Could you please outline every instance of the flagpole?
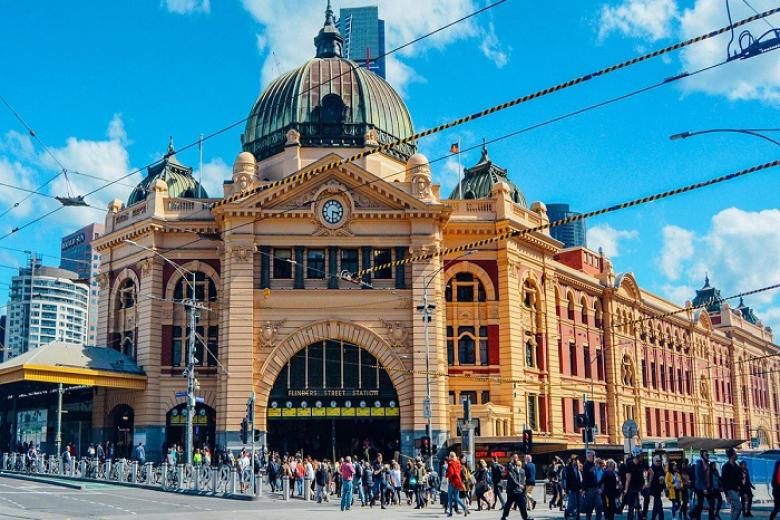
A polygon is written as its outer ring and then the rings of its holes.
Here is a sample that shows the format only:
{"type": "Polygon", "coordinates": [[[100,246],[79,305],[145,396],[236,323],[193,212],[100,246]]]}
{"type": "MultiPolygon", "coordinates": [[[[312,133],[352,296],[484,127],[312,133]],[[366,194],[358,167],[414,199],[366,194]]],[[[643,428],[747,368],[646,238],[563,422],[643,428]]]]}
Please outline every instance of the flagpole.
{"type": "Polygon", "coordinates": [[[461,200],[463,199],[462,188],[462,175],[461,152],[461,140],[459,136],[458,138],[458,191],[459,199],[461,200]]]}

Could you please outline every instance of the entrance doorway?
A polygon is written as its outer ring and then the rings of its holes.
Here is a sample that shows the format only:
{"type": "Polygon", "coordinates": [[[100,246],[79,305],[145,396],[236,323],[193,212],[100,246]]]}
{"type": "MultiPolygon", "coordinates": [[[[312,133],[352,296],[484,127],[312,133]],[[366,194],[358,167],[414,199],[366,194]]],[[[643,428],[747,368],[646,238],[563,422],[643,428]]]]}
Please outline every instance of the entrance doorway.
{"type": "Polygon", "coordinates": [[[116,458],[129,458],[132,450],[134,422],[134,412],[133,408],[125,404],[120,404],[115,407],[110,414],[110,419],[112,427],[111,437],[111,441],[114,445],[114,453],[116,458]]]}
{"type": "MultiPolygon", "coordinates": [[[[213,451],[215,447],[214,441],[215,437],[216,419],[216,413],[214,409],[202,403],[197,403],[195,409],[195,414],[193,418],[193,449],[207,446],[213,451]]],[[[185,447],[186,429],[186,403],[181,403],[167,412],[166,417],[165,449],[175,445],[185,447]]]]}
{"type": "Polygon", "coordinates": [[[325,340],[308,346],[292,357],[279,374],[270,395],[268,410],[268,449],[282,453],[300,453],[317,458],[336,458],[348,455],[373,458],[380,452],[389,460],[400,448],[400,414],[397,393],[386,371],[371,353],[355,345],[338,340],[325,340]]]}

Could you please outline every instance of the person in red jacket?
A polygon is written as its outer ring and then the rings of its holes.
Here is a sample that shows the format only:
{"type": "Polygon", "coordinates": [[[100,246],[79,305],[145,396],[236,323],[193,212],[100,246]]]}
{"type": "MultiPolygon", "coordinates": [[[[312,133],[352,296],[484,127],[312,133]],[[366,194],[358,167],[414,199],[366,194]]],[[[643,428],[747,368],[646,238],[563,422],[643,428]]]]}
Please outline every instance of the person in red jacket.
{"type": "Polygon", "coordinates": [[[448,481],[448,497],[447,512],[448,516],[452,516],[455,503],[462,508],[466,517],[469,513],[468,509],[461,499],[459,493],[465,489],[461,476],[462,470],[461,464],[454,452],[450,452],[447,463],[447,470],[445,475],[448,481]]]}

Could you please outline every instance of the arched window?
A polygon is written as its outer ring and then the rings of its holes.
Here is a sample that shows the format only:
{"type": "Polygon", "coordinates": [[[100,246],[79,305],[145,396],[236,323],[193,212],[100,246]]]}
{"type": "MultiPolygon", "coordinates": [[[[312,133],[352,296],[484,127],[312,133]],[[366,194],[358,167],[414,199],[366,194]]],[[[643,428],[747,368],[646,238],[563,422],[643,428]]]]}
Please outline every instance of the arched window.
{"type": "Polygon", "coordinates": [[[567,297],[567,315],[569,320],[574,321],[575,317],[575,309],[574,298],[572,294],[570,293],[567,297]]]}
{"type": "Polygon", "coordinates": [[[561,316],[562,311],[561,306],[561,300],[560,293],[556,285],[554,292],[555,298],[555,302],[556,316],[560,318],[561,316]]]}
{"type": "Polygon", "coordinates": [[[539,362],[538,358],[541,353],[537,354],[537,346],[539,342],[538,338],[542,328],[541,298],[538,290],[532,279],[526,279],[523,285],[523,314],[527,313],[527,318],[524,322],[525,336],[525,352],[526,366],[531,367],[539,367],[539,362]]]}
{"type": "Polygon", "coordinates": [[[447,302],[472,302],[477,301],[482,302],[486,302],[486,293],[482,282],[471,273],[463,272],[454,275],[447,284],[445,291],[445,298],[447,302]]]}
{"type": "Polygon", "coordinates": [[[136,288],[132,278],[127,278],[120,284],[117,295],[117,309],[128,309],[134,307],[136,302],[136,288]]]}
{"type": "Polygon", "coordinates": [[[583,296],[581,300],[581,321],[582,323],[587,325],[588,323],[588,306],[587,299],[583,296]]]}
{"type": "MultiPolygon", "coordinates": [[[[218,352],[218,326],[219,314],[217,310],[218,294],[215,281],[205,273],[200,271],[194,271],[195,300],[203,304],[206,309],[199,310],[199,316],[195,330],[195,366],[217,366],[218,352]]],[[[173,319],[171,335],[171,366],[186,366],[191,331],[189,325],[187,307],[180,304],[173,304],[173,319]]],[[[192,274],[188,274],[186,280],[183,276],[178,279],[174,288],[174,300],[180,301],[191,299],[192,289],[192,274]]]]}
{"type": "Polygon", "coordinates": [[[486,326],[475,327],[473,326],[461,326],[457,327],[457,335],[453,326],[447,326],[448,365],[489,365],[488,340],[488,332],[486,326]]]}
{"type": "Polygon", "coordinates": [[[529,367],[536,367],[536,348],[535,341],[530,338],[526,340],[525,347],[525,351],[526,365],[529,367]]]}
{"type": "Polygon", "coordinates": [[[128,277],[120,282],[115,294],[115,303],[114,307],[112,329],[109,335],[109,343],[112,348],[134,359],[136,357],[137,295],[137,288],[133,279],[128,277]]]}
{"type": "Polygon", "coordinates": [[[603,323],[602,308],[600,302],[597,297],[594,301],[594,326],[597,328],[601,328],[603,323]]]}

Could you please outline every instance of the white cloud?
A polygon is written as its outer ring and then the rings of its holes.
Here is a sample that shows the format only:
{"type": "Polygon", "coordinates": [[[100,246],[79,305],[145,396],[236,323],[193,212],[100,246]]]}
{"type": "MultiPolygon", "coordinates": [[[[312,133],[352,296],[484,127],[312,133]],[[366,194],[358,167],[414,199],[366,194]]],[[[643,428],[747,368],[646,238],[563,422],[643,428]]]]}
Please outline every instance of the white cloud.
{"type": "MultiPolygon", "coordinates": [[[[780,103],[780,61],[774,53],[743,60],[737,60],[718,69],[685,80],[682,84],[686,91],[704,92],[713,95],[723,95],[732,100],[757,100],[776,105],[780,103]]],[[[697,0],[692,8],[685,10],[681,18],[680,38],[688,38],[711,31],[716,28],[729,24],[722,0],[697,0]]],[[[701,42],[687,48],[681,52],[681,59],[684,70],[693,71],[720,62],[726,58],[726,49],[730,39],[729,33],[701,42]]],[[[735,21],[755,14],[741,2],[732,2],[732,17],[735,21]]],[[[768,28],[762,20],[738,29],[740,33],[747,28],[757,37],[763,34],[768,28]]],[[[765,0],[755,0],[750,4],[760,11],[775,6],[773,1],[765,0]]],[[[769,20],[776,25],[778,19],[769,20]]]]}
{"type": "MultiPolygon", "coordinates": [[[[618,33],[647,42],[667,38],[682,40],[708,33],[729,23],[723,0],[695,0],[692,6],[681,10],[676,0],[623,0],[618,6],[602,5],[599,24],[599,39],[603,39],[611,33],[618,33]]],[[[701,92],[712,95],[723,96],[733,101],[744,100],[756,100],[773,105],[780,105],[780,60],[772,53],[743,60],[736,60],[722,67],[684,79],[678,85],[685,92],[701,92]]],[[[719,63],[726,58],[731,34],[726,33],[682,49],[679,54],[682,71],[691,72],[719,63]]],[[[756,38],[763,35],[769,27],[763,19],[737,29],[731,53],[739,49],[739,34],[747,28],[756,38]]],[[[733,22],[756,14],[745,3],[731,1],[730,5],[733,22]]],[[[775,6],[773,0],[754,0],[750,4],[759,12],[775,6]]],[[[780,17],[775,16],[765,19],[777,27],[780,17]]]]}
{"type": "Polygon", "coordinates": [[[634,230],[618,230],[607,224],[602,224],[587,229],[587,242],[590,249],[597,250],[601,248],[606,256],[613,258],[619,256],[623,241],[636,239],[639,235],[638,231],[634,230]]]}
{"type": "Polygon", "coordinates": [[[683,265],[686,261],[691,259],[694,254],[694,233],[680,227],[672,225],[667,225],[662,230],[663,239],[662,252],[659,260],[663,273],[671,280],[676,280],[680,277],[683,265]]]}
{"type": "MultiPolygon", "coordinates": [[[[266,85],[279,74],[299,66],[314,55],[313,39],[322,26],[324,18],[324,2],[317,0],[301,0],[294,2],[284,2],[276,0],[242,0],[244,7],[263,27],[262,40],[258,39],[258,48],[266,53],[261,75],[262,84],[266,85]]],[[[380,18],[386,21],[386,52],[446,24],[477,10],[479,6],[477,0],[377,0],[380,18]]],[[[502,50],[494,29],[487,31],[481,28],[475,19],[468,19],[389,56],[387,62],[388,80],[401,92],[411,82],[425,80],[409,66],[405,59],[423,55],[431,49],[442,49],[456,41],[473,38],[482,38],[490,41],[484,54],[498,66],[503,66],[508,59],[507,49],[502,50]]],[[[365,0],[343,0],[338,7],[352,7],[365,5],[365,0]]],[[[338,18],[338,8],[334,12],[338,18]]]]}
{"type": "Polygon", "coordinates": [[[161,5],[166,8],[169,12],[177,14],[208,13],[210,12],[210,0],[162,0],[161,5]]]}
{"type": "MultiPolygon", "coordinates": [[[[218,157],[203,164],[202,185],[210,197],[214,198],[223,196],[223,182],[232,178],[232,169],[222,158],[218,157]]],[[[200,172],[196,169],[194,173],[195,178],[200,179],[200,172]]]]}
{"type": "Polygon", "coordinates": [[[497,68],[503,68],[508,62],[508,53],[511,52],[511,47],[505,45],[502,46],[496,34],[493,22],[488,22],[488,29],[483,34],[483,39],[479,47],[482,53],[490,60],[494,63],[497,68]]]}
{"type": "MultiPolygon", "coordinates": [[[[36,187],[33,182],[36,178],[34,171],[20,162],[6,157],[0,156],[0,183],[16,186],[30,190],[34,190],[36,187]]],[[[9,214],[13,217],[20,218],[30,214],[32,210],[38,208],[36,203],[41,199],[36,195],[32,195],[25,203],[18,203],[23,199],[28,197],[29,193],[23,191],[0,185],[0,198],[3,202],[0,205],[0,213],[4,213],[6,210],[11,209],[9,214]]],[[[6,230],[4,225],[2,228],[3,234],[6,230]]]]}
{"type": "MultiPolygon", "coordinates": [[[[725,296],[780,283],[780,264],[777,260],[777,255],[780,251],[780,209],[770,209],[759,211],[747,211],[733,207],[718,213],[712,217],[709,230],[698,239],[693,238],[689,243],[693,249],[678,257],[679,262],[671,272],[682,277],[684,286],[701,287],[705,271],[709,275],[711,282],[725,296]]],[[[768,291],[750,297],[746,304],[757,307],[758,317],[773,326],[775,330],[780,331],[780,311],[776,302],[780,301],[777,291],[768,291]]],[[[676,233],[692,239],[693,233],[678,227],[676,233]]],[[[666,240],[660,257],[675,256],[676,252],[668,253],[666,240]]],[[[669,294],[677,290],[672,285],[663,291],[669,294]]],[[[692,298],[695,293],[691,291],[686,299],[692,298]]],[[[676,243],[672,248],[679,248],[676,243]]],[[[735,307],[737,302],[731,302],[735,307]]]]}
{"type": "Polygon", "coordinates": [[[623,0],[621,4],[615,6],[603,5],[600,13],[599,34],[599,39],[603,40],[611,33],[616,32],[631,37],[647,39],[654,41],[670,37],[673,32],[673,24],[680,14],[675,0],[623,0]]]}

